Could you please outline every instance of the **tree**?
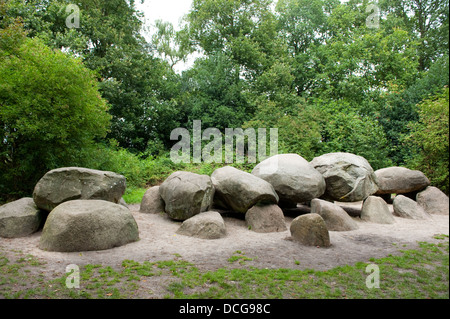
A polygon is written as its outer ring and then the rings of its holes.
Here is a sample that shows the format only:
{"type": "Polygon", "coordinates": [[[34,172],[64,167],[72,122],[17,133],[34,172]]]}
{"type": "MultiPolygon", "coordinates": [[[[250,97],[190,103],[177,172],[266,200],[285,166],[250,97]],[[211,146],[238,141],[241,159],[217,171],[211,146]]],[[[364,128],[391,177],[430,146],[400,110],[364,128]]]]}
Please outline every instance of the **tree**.
{"type": "Polygon", "coordinates": [[[246,83],[240,78],[239,67],[228,57],[223,53],[217,53],[206,58],[198,59],[195,63],[194,67],[183,74],[183,91],[181,107],[186,111],[187,121],[186,126],[191,128],[193,120],[202,120],[202,127],[214,127],[224,132],[225,128],[231,128],[240,127],[244,121],[248,119],[252,112],[251,106],[247,100],[244,93],[247,89],[246,83]]]}
{"type": "Polygon", "coordinates": [[[389,91],[377,101],[379,107],[379,111],[377,115],[379,123],[381,124],[389,141],[389,157],[398,165],[406,165],[406,160],[411,157],[414,151],[413,148],[406,147],[403,140],[403,136],[410,134],[409,122],[415,122],[419,120],[417,105],[425,99],[438,93],[444,86],[449,85],[449,61],[448,56],[444,56],[431,65],[428,71],[423,73],[406,88],[402,90],[392,86],[389,91]]]}
{"type": "Polygon", "coordinates": [[[318,121],[322,138],[318,155],[333,152],[347,152],[356,154],[366,158],[375,170],[393,165],[388,155],[389,151],[389,143],[383,128],[378,121],[370,116],[360,114],[356,109],[352,109],[346,102],[341,101],[337,102],[328,100],[315,100],[313,104],[319,111],[318,121]]]}
{"type": "Polygon", "coordinates": [[[6,194],[30,194],[37,180],[50,169],[81,163],[96,139],[104,138],[108,129],[110,119],[107,102],[101,98],[94,73],[85,67],[80,59],[72,57],[57,50],[53,50],[43,44],[41,40],[25,38],[18,25],[2,26],[0,34],[0,125],[2,132],[2,140],[0,144],[0,197],[6,194]],[[9,36],[15,34],[16,41],[11,42],[9,36]]]}
{"type": "Polygon", "coordinates": [[[294,61],[292,61],[295,87],[298,95],[304,95],[314,89],[317,73],[320,72],[320,62],[316,52],[317,48],[324,44],[328,36],[328,17],[332,9],[338,5],[340,1],[326,0],[279,0],[276,5],[278,28],[279,33],[287,45],[287,51],[294,61]]]}
{"type": "Polygon", "coordinates": [[[7,7],[8,15],[19,17],[24,21],[24,26],[30,37],[39,37],[49,46],[79,56],[87,67],[96,72],[102,96],[107,99],[111,106],[109,111],[112,116],[111,127],[108,137],[117,140],[121,146],[137,153],[146,151],[148,145],[162,144],[167,143],[170,129],[178,125],[177,117],[173,115],[176,104],[174,97],[177,93],[178,78],[167,63],[153,56],[151,47],[140,34],[142,25],[141,14],[135,9],[133,0],[56,0],[52,1],[44,0],[8,0],[7,7]],[[76,4],[80,10],[80,19],[79,28],[68,28],[65,23],[68,16],[66,9],[69,4],[76,4]]]}
{"type": "Polygon", "coordinates": [[[152,46],[154,46],[160,57],[169,63],[172,70],[176,64],[182,61],[186,62],[187,56],[193,52],[193,47],[190,42],[188,32],[186,28],[176,32],[173,26],[170,22],[165,22],[161,20],[157,20],[155,23],[157,29],[156,33],[152,35],[152,46]]]}
{"type": "Polygon", "coordinates": [[[417,51],[418,59],[418,70],[421,71],[427,70],[433,62],[444,55],[448,55],[449,51],[449,0],[382,0],[379,4],[383,14],[387,16],[386,23],[395,26],[400,27],[409,32],[420,44],[417,51]]]}
{"type": "Polygon", "coordinates": [[[408,162],[409,167],[420,170],[429,178],[432,184],[448,194],[449,192],[449,89],[447,85],[442,91],[437,94],[426,99],[418,105],[419,121],[410,123],[411,133],[404,138],[405,142],[415,149],[415,152],[408,162]]]}
{"type": "Polygon", "coordinates": [[[275,17],[270,8],[272,0],[194,0],[191,11],[188,15],[189,29],[193,43],[203,49],[207,56],[219,52],[224,53],[236,63],[240,68],[239,72],[249,80],[253,79],[273,63],[282,53],[282,46],[277,42],[276,23],[275,17]]]}

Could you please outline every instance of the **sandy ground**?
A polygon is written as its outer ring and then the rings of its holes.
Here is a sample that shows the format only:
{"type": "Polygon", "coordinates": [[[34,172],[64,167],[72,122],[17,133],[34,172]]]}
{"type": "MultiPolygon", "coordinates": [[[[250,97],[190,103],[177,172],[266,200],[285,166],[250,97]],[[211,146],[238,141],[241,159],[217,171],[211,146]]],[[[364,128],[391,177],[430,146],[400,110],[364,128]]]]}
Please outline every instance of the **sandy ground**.
{"type": "MultiPolygon", "coordinates": [[[[213,270],[224,267],[241,267],[238,262],[231,264],[227,260],[239,250],[252,260],[246,262],[245,267],[252,266],[259,268],[281,268],[326,270],[341,265],[351,265],[359,261],[366,262],[371,258],[380,258],[392,254],[398,254],[400,250],[415,248],[420,241],[434,242],[433,236],[437,234],[449,234],[449,216],[433,215],[432,220],[420,221],[395,217],[396,224],[384,225],[360,221],[359,217],[355,219],[359,226],[358,230],[343,232],[330,231],[331,247],[327,248],[307,247],[291,240],[289,231],[277,233],[257,233],[248,229],[244,219],[233,216],[223,215],[228,232],[225,238],[213,240],[199,239],[175,234],[181,223],[172,221],[163,214],[152,215],[139,213],[139,205],[129,205],[139,227],[140,241],[109,250],[74,253],[43,252],[38,247],[41,231],[28,237],[13,239],[0,238],[0,247],[7,251],[20,251],[26,254],[30,254],[46,262],[47,271],[64,273],[67,265],[72,264],[80,265],[97,264],[109,265],[113,267],[120,266],[123,260],[128,259],[140,262],[170,260],[178,256],[204,270],[213,270]]],[[[288,229],[295,215],[291,214],[285,218],[288,229]]],[[[358,210],[358,204],[353,205],[354,209],[358,210]]]]}

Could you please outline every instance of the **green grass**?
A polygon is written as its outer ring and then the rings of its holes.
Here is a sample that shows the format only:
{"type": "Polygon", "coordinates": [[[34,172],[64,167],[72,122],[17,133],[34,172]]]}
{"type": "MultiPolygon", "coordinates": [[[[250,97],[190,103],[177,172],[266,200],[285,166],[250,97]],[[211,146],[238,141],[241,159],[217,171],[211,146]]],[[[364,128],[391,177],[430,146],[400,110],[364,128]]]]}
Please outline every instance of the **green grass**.
{"type": "MultiPolygon", "coordinates": [[[[88,264],[80,267],[80,289],[68,289],[65,284],[68,274],[54,274],[48,279],[43,271],[47,264],[31,256],[16,252],[7,252],[0,250],[0,298],[55,298],[108,299],[131,298],[151,298],[155,297],[174,299],[180,298],[249,299],[302,298],[325,299],[373,299],[421,299],[430,298],[434,299],[449,298],[449,240],[447,235],[435,236],[439,243],[419,242],[419,249],[402,251],[400,255],[371,260],[367,263],[360,262],[352,265],[338,267],[325,271],[289,269],[262,269],[246,266],[245,261],[254,260],[241,251],[236,251],[228,260],[233,267],[239,264],[239,268],[224,267],[214,271],[200,271],[195,265],[183,260],[179,254],[171,260],[155,262],[126,260],[117,268],[109,266],[88,264]],[[380,272],[380,288],[366,288],[366,267],[370,264],[378,265],[380,272]]],[[[299,261],[293,261],[293,266],[298,265],[299,261]]]]}
{"type": "Polygon", "coordinates": [[[123,198],[127,204],[137,204],[141,203],[143,197],[147,189],[146,188],[132,187],[127,187],[124,196],[123,194],[123,198]]]}

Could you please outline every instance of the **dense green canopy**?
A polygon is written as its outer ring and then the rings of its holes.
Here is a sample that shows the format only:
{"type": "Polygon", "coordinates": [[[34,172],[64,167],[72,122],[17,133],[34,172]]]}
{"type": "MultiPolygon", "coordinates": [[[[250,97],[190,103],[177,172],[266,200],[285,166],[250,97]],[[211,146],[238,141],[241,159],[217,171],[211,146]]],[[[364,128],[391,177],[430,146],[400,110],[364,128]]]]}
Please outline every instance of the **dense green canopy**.
{"type": "Polygon", "coordinates": [[[166,156],[174,142],[170,140],[171,130],[180,127],[191,129],[194,120],[201,120],[204,128],[215,127],[224,132],[225,128],[279,128],[279,152],[296,152],[309,160],[327,152],[345,151],[365,156],[375,169],[391,165],[399,165],[425,168],[424,162],[434,163],[428,169],[434,184],[448,192],[448,157],[426,155],[448,149],[448,122],[442,121],[442,114],[446,112],[444,87],[448,86],[449,0],[385,0],[375,3],[365,0],[277,0],[193,0],[191,9],[179,27],[160,20],[155,23],[156,31],[148,42],[142,35],[143,15],[136,10],[135,0],[0,0],[0,126],[3,130],[0,148],[0,199],[17,192],[28,192],[37,178],[50,168],[65,165],[83,165],[98,168],[113,168],[145,179],[147,175],[133,168],[136,163],[166,156]],[[79,27],[67,27],[68,4],[79,7],[79,27]],[[174,68],[195,51],[201,54],[192,66],[180,74],[174,68]],[[107,160],[116,157],[123,161],[119,166],[107,160]],[[427,143],[426,137],[436,136],[435,143],[427,143]]]}

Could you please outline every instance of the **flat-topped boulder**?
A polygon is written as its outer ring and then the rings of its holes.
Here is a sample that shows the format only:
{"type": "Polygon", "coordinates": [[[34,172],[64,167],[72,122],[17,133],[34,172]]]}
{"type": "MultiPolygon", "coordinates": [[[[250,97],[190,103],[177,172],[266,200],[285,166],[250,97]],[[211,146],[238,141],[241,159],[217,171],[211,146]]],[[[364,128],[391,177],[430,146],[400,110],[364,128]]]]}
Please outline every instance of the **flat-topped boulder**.
{"type": "Polygon", "coordinates": [[[39,180],[34,189],[33,198],[38,208],[48,211],[50,211],[60,204],[67,201],[79,199],[95,199],[109,201],[113,203],[119,203],[126,189],[126,177],[113,172],[103,171],[77,167],[68,167],[55,169],[48,172],[39,180]]]}
{"type": "Polygon", "coordinates": [[[139,233],[137,224],[129,209],[121,205],[102,200],[73,200],[61,204],[51,211],[45,223],[40,239],[39,248],[46,251],[67,252],[89,251],[109,249],[137,241],[139,238],[139,233]]]}
{"type": "Polygon", "coordinates": [[[175,220],[183,221],[193,216],[202,212],[208,211],[212,204],[215,191],[210,177],[206,175],[201,175],[189,172],[179,171],[173,173],[160,185],[159,192],[165,204],[165,211],[169,217],[175,220]]]}
{"type": "Polygon", "coordinates": [[[368,161],[364,158],[355,154],[338,152],[340,153],[329,153],[315,158],[311,161],[311,165],[322,174],[325,179],[326,185],[326,189],[325,193],[322,197],[331,201],[350,202],[357,202],[365,199],[376,192],[378,188],[376,181],[376,177],[372,168],[368,161]]]}
{"type": "Polygon", "coordinates": [[[378,191],[376,193],[377,195],[388,194],[404,194],[422,190],[429,186],[430,182],[428,178],[420,171],[416,170],[412,170],[404,167],[388,167],[386,168],[380,169],[374,172],[377,178],[378,191]]]}
{"type": "Polygon", "coordinates": [[[211,179],[215,189],[215,195],[222,204],[224,204],[232,210],[244,214],[253,206],[257,204],[277,204],[279,199],[279,198],[272,185],[266,181],[258,177],[230,166],[226,166],[215,170],[211,175],[211,179]]]}
{"type": "Polygon", "coordinates": [[[11,238],[25,237],[37,231],[45,214],[35,204],[32,198],[23,198],[0,206],[0,237],[11,238]]]}
{"type": "Polygon", "coordinates": [[[299,155],[295,154],[279,154],[269,158],[256,165],[252,172],[252,174],[263,179],[272,185],[280,198],[280,203],[295,203],[293,204],[308,202],[323,195],[326,187],[325,180],[321,173],[316,170],[309,162],[299,155]]]}

